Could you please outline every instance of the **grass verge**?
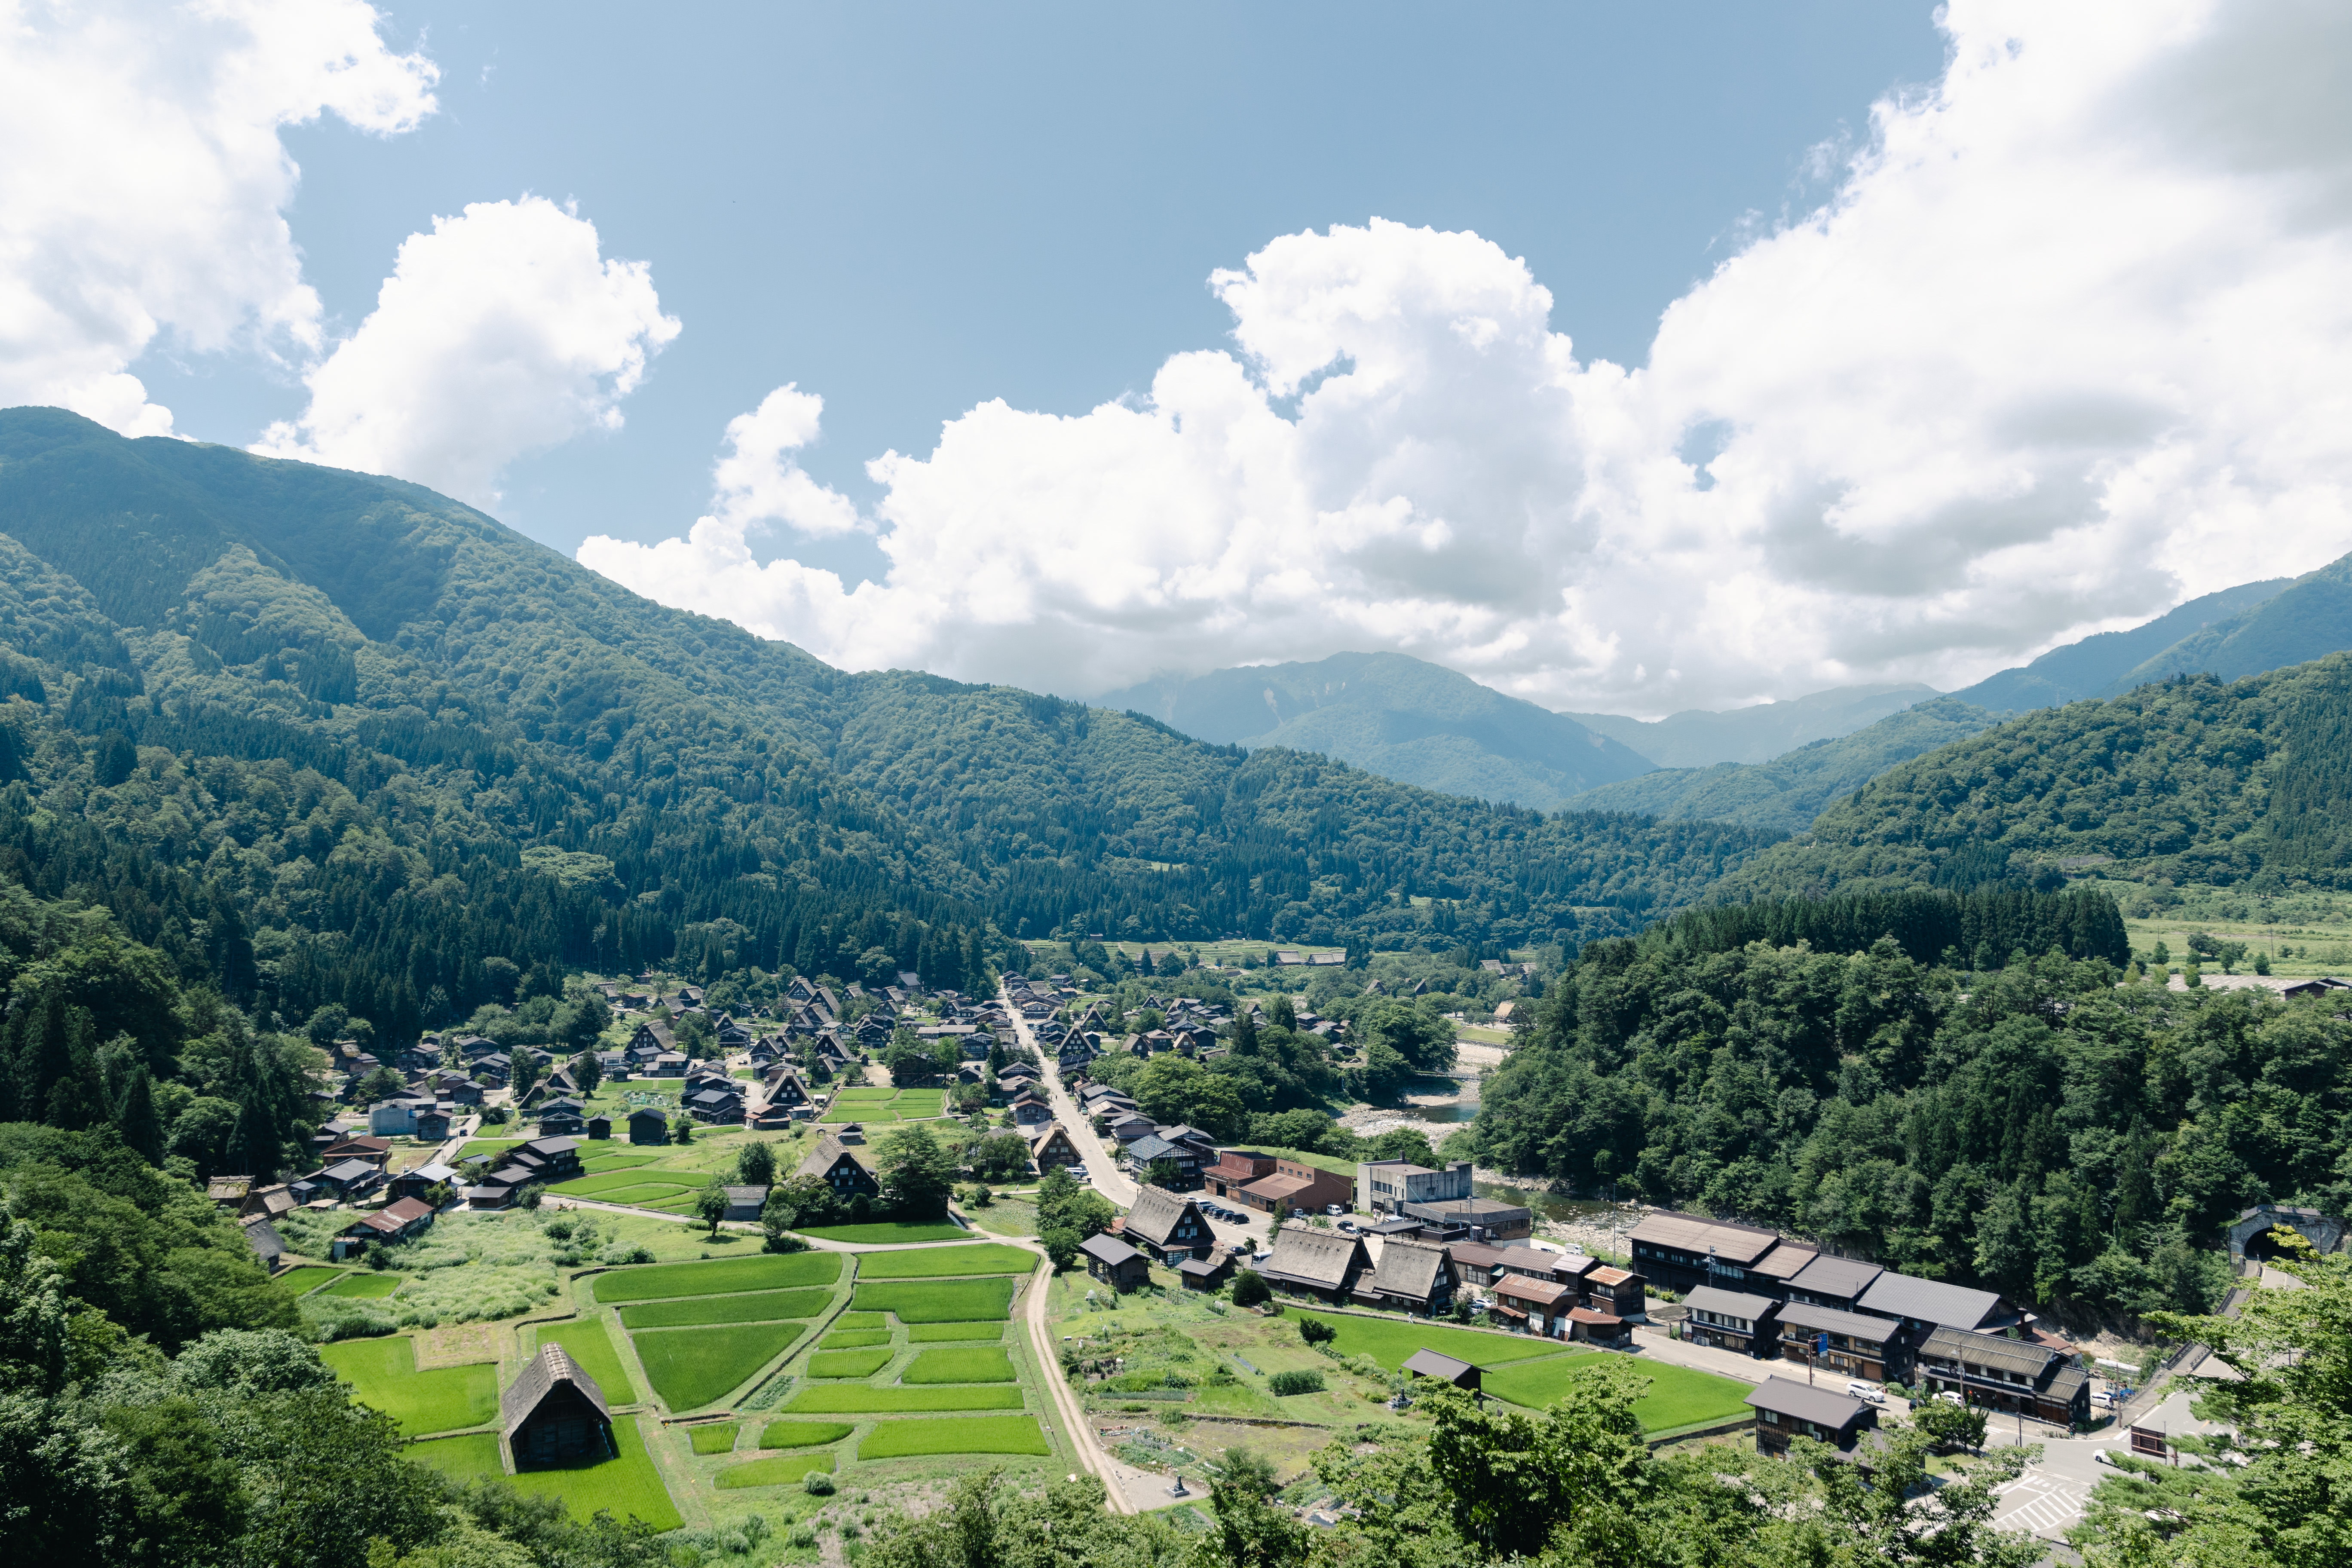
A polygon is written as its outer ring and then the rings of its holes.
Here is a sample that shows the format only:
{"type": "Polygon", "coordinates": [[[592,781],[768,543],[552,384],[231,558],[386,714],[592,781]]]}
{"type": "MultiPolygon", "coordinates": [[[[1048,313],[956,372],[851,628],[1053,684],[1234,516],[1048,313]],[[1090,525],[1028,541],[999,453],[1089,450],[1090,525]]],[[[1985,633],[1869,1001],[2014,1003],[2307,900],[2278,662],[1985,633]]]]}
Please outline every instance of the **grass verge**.
{"type": "Polygon", "coordinates": [[[729,1489],[796,1483],[811,1471],[831,1471],[835,1458],[830,1451],[774,1456],[729,1467],[719,1473],[716,1483],[719,1489],[729,1489]]]}

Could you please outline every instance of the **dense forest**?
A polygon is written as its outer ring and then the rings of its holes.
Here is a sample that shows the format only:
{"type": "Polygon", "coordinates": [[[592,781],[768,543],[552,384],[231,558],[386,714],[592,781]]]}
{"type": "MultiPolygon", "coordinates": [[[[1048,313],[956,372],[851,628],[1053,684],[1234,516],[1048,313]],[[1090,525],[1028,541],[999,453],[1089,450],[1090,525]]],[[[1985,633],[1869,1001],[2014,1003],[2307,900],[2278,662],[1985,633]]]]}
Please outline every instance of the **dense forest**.
{"type": "Polygon", "coordinates": [[[2352,886],[2352,653],[2337,655],[2226,684],[2211,675],[2179,676],[2110,700],[2039,710],[1895,766],[1822,813],[1806,838],[1770,849],[1728,876],[1721,896],[1806,895],[1837,889],[1946,883],[1954,866],[1970,863],[1998,875],[2100,861],[2103,874],[2157,882],[2242,885],[2260,894],[2352,886]]]}
{"type": "Polygon", "coordinates": [[[2247,1204],[2266,1197],[2343,1210],[2352,1197],[2352,1030],[2339,1005],[2247,991],[2166,991],[2158,976],[2118,983],[2119,921],[2084,917],[2095,894],[1840,899],[1798,921],[1789,906],[1696,913],[1643,936],[1590,944],[1551,984],[1523,1046],[1488,1082],[1474,1134],[1481,1161],[1570,1184],[1776,1225],[1923,1276],[1983,1283],[2027,1301],[2108,1312],[2205,1309],[2215,1300],[2218,1229],[2247,1204]],[[1937,963],[1868,929],[1921,931],[1924,952],[1969,950],[1935,929],[2001,917],[2004,906],[2019,943],[1999,970],[1937,963]],[[1786,937],[1793,925],[1824,947],[1727,939],[1786,937]],[[2050,941],[2034,958],[2028,931],[2050,941]]]}

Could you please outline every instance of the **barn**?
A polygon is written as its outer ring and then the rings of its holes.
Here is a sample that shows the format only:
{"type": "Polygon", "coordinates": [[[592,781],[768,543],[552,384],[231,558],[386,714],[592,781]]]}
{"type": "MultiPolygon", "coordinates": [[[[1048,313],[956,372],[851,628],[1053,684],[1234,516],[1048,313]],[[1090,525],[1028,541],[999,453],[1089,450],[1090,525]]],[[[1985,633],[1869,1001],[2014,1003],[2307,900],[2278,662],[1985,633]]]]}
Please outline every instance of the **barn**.
{"type": "Polygon", "coordinates": [[[608,1407],[599,1385],[557,1344],[543,1346],[501,1398],[501,1434],[518,1467],[600,1460],[618,1457],[608,1407]]]}

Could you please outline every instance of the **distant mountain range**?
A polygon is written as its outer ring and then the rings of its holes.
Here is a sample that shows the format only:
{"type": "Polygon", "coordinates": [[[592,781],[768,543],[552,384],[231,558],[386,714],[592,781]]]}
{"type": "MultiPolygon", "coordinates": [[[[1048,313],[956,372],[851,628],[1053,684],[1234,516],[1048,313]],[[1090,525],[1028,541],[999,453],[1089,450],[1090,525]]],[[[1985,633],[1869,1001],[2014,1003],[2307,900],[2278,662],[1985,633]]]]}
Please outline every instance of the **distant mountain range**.
{"type": "Polygon", "coordinates": [[[1938,695],[1934,688],[1916,684],[1867,685],[1831,689],[1796,699],[1720,711],[1690,710],[1654,721],[1622,716],[1572,712],[1566,716],[1589,728],[1620,741],[1663,769],[1703,768],[1721,763],[1761,763],[1815,742],[1841,737],[1938,695]]]}
{"type": "Polygon", "coordinates": [[[1160,678],[1095,700],[1104,707],[1139,711],[1202,741],[1321,752],[1391,779],[1436,791],[1550,809],[1572,795],[1651,771],[1654,760],[1566,715],[1502,694],[1443,667],[1395,653],[1346,653],[1316,662],[1226,668],[1192,678],[1160,678]]]}
{"type": "Polygon", "coordinates": [[[1203,741],[1323,752],[1375,773],[1431,789],[1549,809],[1612,811],[1801,833],[1832,803],[1894,765],[1990,728],[2010,714],[2120,695],[2150,681],[2202,671],[2233,680],[2352,649],[2352,556],[2302,577],[2251,583],[2201,596],[2136,628],[2084,637],[1948,696],[1919,684],[1850,686],[1727,711],[1686,710],[1658,721],[1583,712],[1555,713],[1402,654],[1345,654],[1312,663],[1229,668],[1197,677],[1159,679],[1100,699],[1104,705],[1136,710],[1203,741]]]}

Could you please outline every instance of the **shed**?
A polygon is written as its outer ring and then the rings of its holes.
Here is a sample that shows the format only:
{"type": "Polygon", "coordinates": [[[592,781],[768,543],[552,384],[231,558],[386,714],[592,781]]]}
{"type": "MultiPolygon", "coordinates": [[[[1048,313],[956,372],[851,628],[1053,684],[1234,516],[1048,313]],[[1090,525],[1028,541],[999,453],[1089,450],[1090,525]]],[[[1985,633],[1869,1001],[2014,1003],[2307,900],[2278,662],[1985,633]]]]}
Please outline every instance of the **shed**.
{"type": "Polygon", "coordinates": [[[1109,1234],[1100,1234],[1082,1242],[1080,1250],[1087,1258],[1088,1275],[1123,1292],[1149,1282],[1150,1266],[1145,1255],[1109,1234]]]}
{"type": "Polygon", "coordinates": [[[501,1435],[517,1466],[618,1458],[609,1410],[600,1386],[558,1344],[544,1345],[500,1399],[501,1435]]]}
{"type": "Polygon", "coordinates": [[[1188,1258],[1177,1268],[1180,1278],[1185,1289],[1210,1291],[1219,1289],[1234,1272],[1234,1261],[1232,1253],[1221,1248],[1213,1250],[1208,1258],[1188,1258]]]}
{"type": "Polygon", "coordinates": [[[650,1107],[643,1107],[630,1112],[627,1121],[629,1142],[633,1144],[665,1144],[669,1141],[668,1121],[662,1110],[650,1107]]]}
{"type": "Polygon", "coordinates": [[[1423,1347],[1403,1362],[1402,1370],[1408,1373],[1445,1383],[1456,1387],[1475,1391],[1481,1390],[1483,1374],[1479,1366],[1423,1347]]]}
{"type": "Polygon", "coordinates": [[[611,1139],[613,1126],[612,1120],[608,1115],[600,1114],[586,1120],[585,1125],[586,1136],[591,1140],[604,1141],[611,1139]]]}
{"type": "Polygon", "coordinates": [[[732,1221],[755,1221],[759,1219],[770,1189],[762,1185],[727,1185],[723,1189],[727,1201],[727,1210],[722,1218],[732,1221]]]}

